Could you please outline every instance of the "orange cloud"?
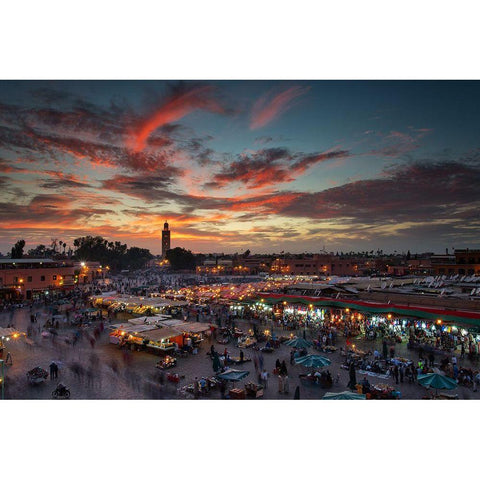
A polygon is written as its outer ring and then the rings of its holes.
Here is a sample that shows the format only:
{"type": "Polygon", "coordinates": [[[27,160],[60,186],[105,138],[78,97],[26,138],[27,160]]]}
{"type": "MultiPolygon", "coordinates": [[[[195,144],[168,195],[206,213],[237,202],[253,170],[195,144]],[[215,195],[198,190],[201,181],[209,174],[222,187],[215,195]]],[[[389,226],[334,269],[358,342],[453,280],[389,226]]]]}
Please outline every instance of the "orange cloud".
{"type": "Polygon", "coordinates": [[[291,103],[294,99],[308,92],[309,87],[293,86],[278,94],[270,100],[267,99],[267,95],[262,97],[254,104],[251,117],[250,129],[253,130],[263,127],[274,120],[292,106],[291,103]]]}
{"type": "Polygon", "coordinates": [[[210,111],[216,113],[225,113],[224,109],[212,96],[213,87],[208,86],[191,89],[189,92],[174,96],[168,100],[154,113],[143,121],[135,131],[130,134],[134,137],[126,143],[130,149],[136,152],[142,151],[146,146],[148,137],[158,128],[169,123],[174,122],[196,110],[200,109],[210,111]]]}

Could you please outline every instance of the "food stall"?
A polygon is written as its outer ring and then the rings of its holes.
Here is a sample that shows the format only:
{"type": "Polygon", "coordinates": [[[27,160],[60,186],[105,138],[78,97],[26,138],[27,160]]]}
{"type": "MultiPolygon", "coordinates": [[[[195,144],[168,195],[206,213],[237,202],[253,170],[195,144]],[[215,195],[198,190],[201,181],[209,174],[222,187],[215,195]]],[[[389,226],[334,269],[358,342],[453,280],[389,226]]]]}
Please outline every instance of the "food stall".
{"type": "Polygon", "coordinates": [[[127,323],[125,324],[114,325],[114,329],[109,335],[109,342],[113,344],[121,345],[125,343],[135,343],[141,345],[142,343],[142,338],[140,334],[152,330],[159,328],[154,325],[134,325],[127,323]]]}
{"type": "Polygon", "coordinates": [[[175,327],[183,332],[183,339],[182,346],[186,345],[190,345],[194,348],[197,347],[197,349],[204,340],[204,334],[212,329],[210,324],[194,322],[183,322],[175,327]]]}
{"type": "Polygon", "coordinates": [[[177,327],[162,327],[147,331],[140,334],[143,340],[143,343],[147,352],[153,353],[159,355],[164,355],[173,353],[183,342],[183,336],[177,327]]]}

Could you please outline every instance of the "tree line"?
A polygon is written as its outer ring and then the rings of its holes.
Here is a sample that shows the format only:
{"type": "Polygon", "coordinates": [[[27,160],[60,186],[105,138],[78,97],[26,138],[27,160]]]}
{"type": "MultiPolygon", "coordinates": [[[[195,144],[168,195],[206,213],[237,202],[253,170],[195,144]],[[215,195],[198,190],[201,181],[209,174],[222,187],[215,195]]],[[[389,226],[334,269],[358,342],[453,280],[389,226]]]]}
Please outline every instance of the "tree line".
{"type": "MultiPolygon", "coordinates": [[[[70,248],[66,251],[67,244],[54,238],[50,247],[41,244],[32,249],[28,250],[28,256],[38,258],[57,258],[66,257],[73,258],[79,261],[97,261],[102,265],[109,266],[112,270],[133,269],[139,269],[144,267],[147,262],[153,258],[153,256],[148,249],[136,247],[130,247],[118,241],[112,242],[100,236],[86,236],[77,238],[73,242],[74,249],[70,248]]],[[[13,259],[21,259],[24,255],[25,240],[22,239],[16,242],[11,251],[10,257],[13,259]]]]}

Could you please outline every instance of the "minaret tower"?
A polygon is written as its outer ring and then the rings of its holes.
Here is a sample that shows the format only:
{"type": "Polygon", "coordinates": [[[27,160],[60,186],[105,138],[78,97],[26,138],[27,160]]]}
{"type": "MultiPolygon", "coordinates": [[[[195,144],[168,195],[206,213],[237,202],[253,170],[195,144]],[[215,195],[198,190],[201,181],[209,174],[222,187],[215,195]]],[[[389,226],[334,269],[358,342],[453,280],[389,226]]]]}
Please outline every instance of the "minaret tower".
{"type": "Polygon", "coordinates": [[[170,248],[170,234],[169,225],[167,221],[165,221],[164,226],[164,228],[162,232],[162,259],[166,259],[166,254],[167,252],[170,248]]]}

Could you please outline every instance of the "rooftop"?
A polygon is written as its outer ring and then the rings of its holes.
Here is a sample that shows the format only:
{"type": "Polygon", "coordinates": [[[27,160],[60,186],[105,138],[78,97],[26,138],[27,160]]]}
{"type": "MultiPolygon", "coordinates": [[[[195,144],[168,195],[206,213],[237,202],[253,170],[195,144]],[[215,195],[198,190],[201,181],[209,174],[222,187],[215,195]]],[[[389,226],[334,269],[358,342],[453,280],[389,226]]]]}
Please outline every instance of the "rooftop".
{"type": "Polygon", "coordinates": [[[9,258],[5,259],[0,259],[0,264],[20,264],[41,263],[52,263],[55,262],[51,259],[44,258],[38,259],[28,258],[14,259],[9,258]]]}

